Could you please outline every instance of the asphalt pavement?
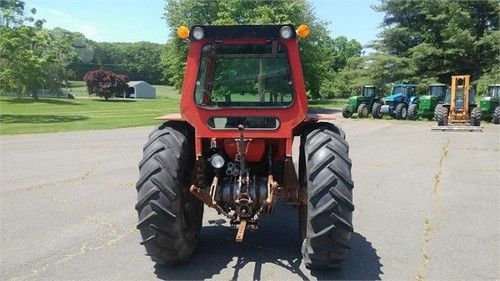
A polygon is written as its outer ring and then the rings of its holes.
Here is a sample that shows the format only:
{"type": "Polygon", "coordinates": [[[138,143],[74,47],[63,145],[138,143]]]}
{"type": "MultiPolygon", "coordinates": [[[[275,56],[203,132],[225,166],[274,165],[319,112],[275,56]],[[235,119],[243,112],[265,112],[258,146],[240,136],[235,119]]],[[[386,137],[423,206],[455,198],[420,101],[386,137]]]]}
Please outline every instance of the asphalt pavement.
{"type": "Polygon", "coordinates": [[[328,271],[310,271],[304,267],[301,257],[296,209],[280,204],[272,216],[263,217],[259,230],[246,232],[244,244],[234,243],[235,230],[228,227],[228,222],[206,207],[200,246],[189,264],[175,267],[156,266],[145,254],[143,246],[139,245],[140,235],[135,226],[137,220],[135,183],[138,176],[137,165],[141,158],[142,147],[152,127],[36,135],[0,136],[0,280],[130,280],[183,279],[298,280],[302,279],[467,280],[488,280],[500,278],[500,126],[486,124],[483,133],[457,132],[432,132],[429,127],[435,123],[422,122],[373,120],[341,120],[337,121],[347,133],[353,166],[355,212],[350,259],[342,268],[328,271]]]}

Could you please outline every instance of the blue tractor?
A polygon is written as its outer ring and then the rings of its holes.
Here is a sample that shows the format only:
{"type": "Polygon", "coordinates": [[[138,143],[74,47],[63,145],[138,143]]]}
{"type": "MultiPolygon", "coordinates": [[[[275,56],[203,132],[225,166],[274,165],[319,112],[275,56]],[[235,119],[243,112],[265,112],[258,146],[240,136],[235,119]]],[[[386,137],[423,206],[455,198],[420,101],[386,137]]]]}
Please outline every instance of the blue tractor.
{"type": "Polygon", "coordinates": [[[416,120],[418,116],[419,99],[416,93],[416,85],[412,84],[397,84],[393,87],[391,95],[384,98],[385,104],[375,103],[372,110],[372,117],[378,119],[382,118],[384,114],[388,114],[394,118],[399,120],[407,118],[411,120],[416,120]]]}

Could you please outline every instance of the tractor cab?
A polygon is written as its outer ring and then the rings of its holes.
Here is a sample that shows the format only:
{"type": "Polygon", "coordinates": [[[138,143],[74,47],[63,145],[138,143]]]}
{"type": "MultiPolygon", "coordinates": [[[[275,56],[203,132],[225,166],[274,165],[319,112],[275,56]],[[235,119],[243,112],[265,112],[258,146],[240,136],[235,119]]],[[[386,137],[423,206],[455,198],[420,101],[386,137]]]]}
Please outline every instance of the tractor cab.
{"type": "Polygon", "coordinates": [[[497,85],[492,85],[488,86],[487,97],[490,97],[498,100],[499,98],[500,100],[500,84],[495,84],[497,85]]]}
{"type": "Polygon", "coordinates": [[[437,84],[431,84],[428,86],[427,93],[428,96],[434,97],[438,99],[444,100],[444,96],[445,97],[447,92],[449,92],[449,86],[445,84],[439,84],[441,83],[437,84]]]}
{"type": "Polygon", "coordinates": [[[487,91],[486,95],[480,99],[480,106],[482,118],[491,120],[493,123],[498,124],[500,123],[500,84],[496,84],[492,85],[489,85],[487,91]]]}
{"type": "Polygon", "coordinates": [[[452,102],[452,98],[455,98],[454,99],[455,107],[457,111],[463,111],[467,104],[467,107],[474,106],[476,105],[475,100],[475,93],[474,89],[471,84],[468,88],[467,86],[462,84],[458,84],[461,82],[457,82],[456,88],[455,92],[454,97],[452,97],[452,92],[447,90],[444,102],[445,105],[450,105],[452,102]]]}
{"type": "Polygon", "coordinates": [[[362,89],[362,96],[369,98],[377,96],[376,95],[376,90],[375,86],[369,85],[364,85],[362,89]]]}
{"type": "Polygon", "coordinates": [[[392,94],[396,98],[403,97],[401,98],[405,101],[410,97],[415,96],[416,90],[416,85],[410,84],[398,84],[393,87],[392,94]]]}

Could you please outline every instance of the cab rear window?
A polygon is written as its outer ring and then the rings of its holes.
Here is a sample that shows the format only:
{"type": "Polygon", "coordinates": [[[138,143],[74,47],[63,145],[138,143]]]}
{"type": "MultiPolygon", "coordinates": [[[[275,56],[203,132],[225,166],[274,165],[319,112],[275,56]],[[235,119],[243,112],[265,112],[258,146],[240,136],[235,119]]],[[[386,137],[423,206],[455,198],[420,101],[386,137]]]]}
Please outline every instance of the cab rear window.
{"type": "Polygon", "coordinates": [[[203,107],[217,108],[222,107],[285,107],[291,105],[294,99],[293,94],[293,89],[286,49],[275,41],[274,43],[262,44],[226,45],[210,44],[203,47],[196,85],[195,98],[197,104],[203,107]]]}

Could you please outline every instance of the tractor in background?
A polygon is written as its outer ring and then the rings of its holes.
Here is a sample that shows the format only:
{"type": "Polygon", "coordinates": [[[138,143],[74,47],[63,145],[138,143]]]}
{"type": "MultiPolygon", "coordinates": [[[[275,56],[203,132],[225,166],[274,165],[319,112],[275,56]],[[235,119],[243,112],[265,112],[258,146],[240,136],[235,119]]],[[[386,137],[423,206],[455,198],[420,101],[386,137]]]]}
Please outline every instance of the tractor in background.
{"type": "Polygon", "coordinates": [[[481,118],[481,112],[475,101],[475,94],[474,90],[470,85],[470,75],[461,75],[459,76],[452,76],[451,83],[451,91],[446,95],[444,103],[439,108],[436,120],[438,126],[431,129],[435,130],[469,131],[483,131],[480,126],[481,118]]]}
{"type": "Polygon", "coordinates": [[[382,118],[385,113],[399,120],[409,118],[407,119],[414,120],[418,118],[419,99],[416,93],[416,85],[412,84],[395,84],[390,95],[383,99],[385,104],[375,103],[372,110],[372,116],[378,119],[382,118]]]}
{"type": "Polygon", "coordinates": [[[353,96],[349,98],[348,103],[343,109],[342,114],[343,118],[350,118],[356,111],[358,118],[365,118],[369,116],[375,103],[382,103],[381,99],[375,86],[370,85],[366,85],[362,87],[361,95],[357,96],[353,96]]]}
{"type": "Polygon", "coordinates": [[[431,120],[437,116],[437,112],[439,109],[438,105],[443,104],[446,96],[446,94],[449,89],[449,85],[438,83],[428,85],[427,90],[427,94],[423,96],[420,96],[419,101],[419,106],[418,115],[429,120],[431,120]]]}
{"type": "Polygon", "coordinates": [[[500,84],[495,84],[490,86],[489,84],[487,94],[483,97],[482,97],[480,101],[480,105],[481,115],[483,119],[489,119],[495,124],[500,124],[500,102],[499,104],[500,96],[500,84]]]}

